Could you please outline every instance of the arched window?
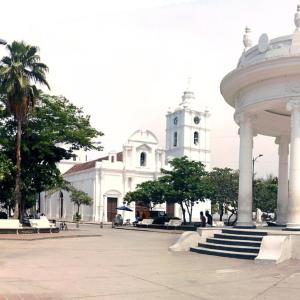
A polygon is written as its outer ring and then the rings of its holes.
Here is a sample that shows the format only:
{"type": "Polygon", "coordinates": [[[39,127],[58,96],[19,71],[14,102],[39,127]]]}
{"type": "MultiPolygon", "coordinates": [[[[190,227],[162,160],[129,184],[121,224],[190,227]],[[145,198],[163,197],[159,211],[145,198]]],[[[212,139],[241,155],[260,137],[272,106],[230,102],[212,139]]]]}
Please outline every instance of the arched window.
{"type": "Polygon", "coordinates": [[[194,133],[194,143],[196,146],[199,142],[199,134],[196,130],[194,133]]]}
{"type": "Polygon", "coordinates": [[[174,132],[173,146],[176,147],[177,147],[177,132],[174,132]]]}
{"type": "Polygon", "coordinates": [[[143,151],[140,155],[140,166],[146,166],[146,153],[144,152],[143,151]]]}

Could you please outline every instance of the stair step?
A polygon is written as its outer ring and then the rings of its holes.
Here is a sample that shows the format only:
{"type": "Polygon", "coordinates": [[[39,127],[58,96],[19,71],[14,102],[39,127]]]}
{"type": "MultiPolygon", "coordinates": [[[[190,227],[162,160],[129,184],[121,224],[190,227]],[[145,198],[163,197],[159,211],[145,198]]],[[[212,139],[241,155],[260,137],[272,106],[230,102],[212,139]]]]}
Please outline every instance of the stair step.
{"type": "Polygon", "coordinates": [[[221,250],[230,251],[241,252],[250,253],[254,253],[258,254],[260,247],[243,246],[231,245],[225,245],[210,243],[199,243],[198,246],[204,248],[221,250]]]}
{"type": "Polygon", "coordinates": [[[267,234],[267,232],[252,230],[236,229],[222,229],[222,233],[232,234],[239,235],[245,235],[252,236],[250,235],[259,236],[266,236],[267,234]]]}
{"type": "Polygon", "coordinates": [[[210,255],[235,258],[245,259],[249,259],[254,260],[257,255],[258,254],[251,253],[247,253],[249,252],[244,253],[232,251],[219,250],[215,249],[211,249],[200,247],[194,247],[190,248],[191,253],[192,252],[210,255]]]}
{"type": "Polygon", "coordinates": [[[216,244],[227,245],[247,246],[256,247],[260,247],[261,243],[260,241],[249,241],[235,240],[231,239],[213,238],[207,238],[207,242],[216,244]]]}
{"type": "Polygon", "coordinates": [[[221,233],[219,234],[214,234],[214,237],[219,238],[226,239],[243,240],[260,241],[261,241],[263,237],[262,236],[246,235],[236,235],[225,233],[221,233]]]}

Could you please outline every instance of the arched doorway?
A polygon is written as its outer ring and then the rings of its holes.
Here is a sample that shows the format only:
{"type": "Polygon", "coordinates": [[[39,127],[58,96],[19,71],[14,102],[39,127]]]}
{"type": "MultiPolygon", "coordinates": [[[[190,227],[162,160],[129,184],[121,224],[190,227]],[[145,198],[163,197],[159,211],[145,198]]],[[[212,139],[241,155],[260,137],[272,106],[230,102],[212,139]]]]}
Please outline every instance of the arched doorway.
{"type": "Polygon", "coordinates": [[[119,191],[113,190],[111,190],[105,193],[106,203],[106,210],[107,222],[112,222],[114,219],[117,213],[117,209],[119,200],[121,198],[121,194],[119,191]]]}

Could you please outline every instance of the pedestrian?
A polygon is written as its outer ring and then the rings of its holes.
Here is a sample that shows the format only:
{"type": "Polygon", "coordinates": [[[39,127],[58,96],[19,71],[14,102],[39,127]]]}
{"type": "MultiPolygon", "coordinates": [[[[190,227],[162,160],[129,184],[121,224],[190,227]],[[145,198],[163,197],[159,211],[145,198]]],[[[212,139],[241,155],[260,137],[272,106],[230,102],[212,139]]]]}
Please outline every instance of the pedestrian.
{"type": "Polygon", "coordinates": [[[206,227],[206,218],[203,213],[203,211],[201,211],[200,214],[201,227],[206,227]]]}
{"type": "Polygon", "coordinates": [[[206,218],[207,220],[207,224],[211,226],[212,226],[213,220],[212,219],[212,215],[210,214],[209,213],[208,209],[205,213],[206,218]]]}

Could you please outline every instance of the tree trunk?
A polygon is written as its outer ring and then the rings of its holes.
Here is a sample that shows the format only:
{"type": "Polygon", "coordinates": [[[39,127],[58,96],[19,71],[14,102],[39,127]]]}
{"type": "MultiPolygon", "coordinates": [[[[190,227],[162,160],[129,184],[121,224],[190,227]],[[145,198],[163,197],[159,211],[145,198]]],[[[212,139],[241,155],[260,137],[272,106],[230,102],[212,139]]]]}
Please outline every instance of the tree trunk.
{"type": "Polygon", "coordinates": [[[41,208],[41,192],[39,192],[38,195],[38,207],[37,212],[39,212],[40,214],[41,208]]]}
{"type": "Polygon", "coordinates": [[[16,141],[16,170],[15,191],[15,199],[16,201],[14,213],[14,219],[18,219],[21,221],[22,216],[23,212],[22,205],[21,184],[21,141],[22,127],[21,120],[18,120],[17,126],[16,141]]]}
{"type": "Polygon", "coordinates": [[[185,210],[183,206],[183,203],[180,203],[180,206],[182,211],[183,217],[183,221],[185,225],[186,223],[186,221],[185,210]]]}
{"type": "Polygon", "coordinates": [[[79,216],[79,213],[80,205],[77,205],[77,213],[79,216]]]}
{"type": "Polygon", "coordinates": [[[191,224],[192,220],[192,215],[193,209],[193,205],[191,205],[191,207],[189,215],[189,221],[191,224]]]}
{"type": "Polygon", "coordinates": [[[187,200],[185,203],[187,214],[188,212],[189,222],[190,223],[191,223],[192,213],[192,207],[191,203],[188,202],[191,202],[187,200]],[[191,207],[190,209],[188,208],[191,207]]]}
{"type": "Polygon", "coordinates": [[[224,220],[223,219],[224,209],[224,203],[222,202],[223,203],[219,206],[220,208],[220,221],[224,220]]]}

